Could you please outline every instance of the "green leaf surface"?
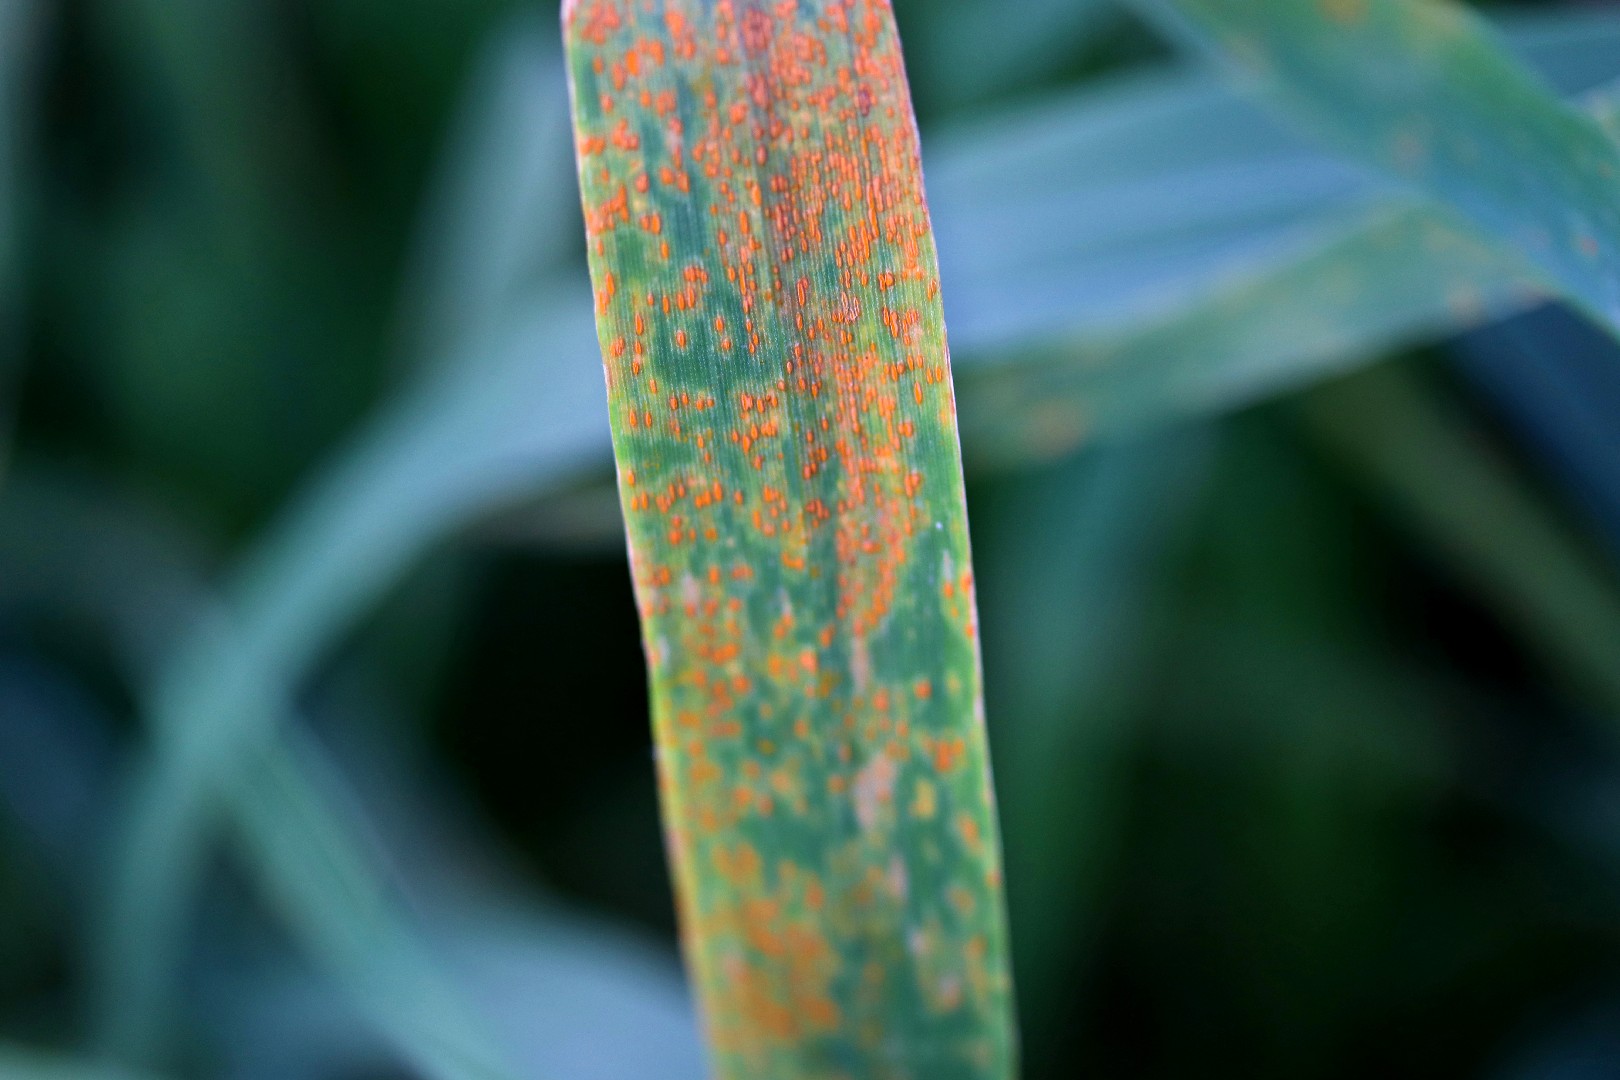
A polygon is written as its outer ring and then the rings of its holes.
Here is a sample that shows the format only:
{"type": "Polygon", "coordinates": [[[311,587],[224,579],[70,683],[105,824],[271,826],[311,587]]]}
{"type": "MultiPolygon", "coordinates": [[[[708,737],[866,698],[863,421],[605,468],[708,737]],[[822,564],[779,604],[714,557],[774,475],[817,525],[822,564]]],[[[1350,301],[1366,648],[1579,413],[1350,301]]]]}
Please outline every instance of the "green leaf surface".
{"type": "Polygon", "coordinates": [[[1547,85],[1511,57],[1496,33],[1478,16],[1450,0],[1131,0],[1137,9],[1219,59],[1232,73],[1339,147],[1454,212],[1506,249],[1519,254],[1547,283],[1614,329],[1620,326],[1620,230],[1620,148],[1591,117],[1560,102],[1547,85]]]}
{"type": "Polygon", "coordinates": [[[916,6],[920,17],[906,26],[907,8],[898,13],[921,69],[909,72],[919,99],[936,99],[954,104],[973,101],[1029,83],[1083,54],[1087,45],[1119,22],[1119,8],[1108,0],[1019,0],[1015,11],[999,0],[927,0],[916,6]]]}
{"type": "MultiPolygon", "coordinates": [[[[967,295],[951,318],[969,331],[961,370],[963,433],[971,464],[994,466],[1060,454],[1088,439],[1114,437],[1180,417],[1224,411],[1317,380],[1384,351],[1436,338],[1534,302],[1542,292],[1516,257],[1492,250],[1453,218],[1375,177],[1349,170],[1267,120],[1259,108],[1200,74],[1129,76],[1065,101],[1024,110],[951,136],[930,175],[942,214],[941,236],[960,250],[957,276],[947,276],[948,297],[967,295]],[[1061,230],[1039,227],[1063,203],[1060,175],[1083,193],[1061,230]],[[1017,198],[998,200],[990,193],[1003,162],[1017,198]]],[[[1560,89],[1583,94],[1620,72],[1620,18],[1580,13],[1512,23],[1509,40],[1528,63],[1558,76],[1560,89]]],[[[1612,87],[1585,102],[1595,112],[1611,106],[1612,87]]]]}
{"type": "MultiPolygon", "coordinates": [[[[939,237],[953,349],[974,365],[1035,343],[1096,337],[1148,324],[1197,303],[1237,278],[1303,257],[1338,238],[1351,219],[1372,221],[1410,191],[1316,144],[1209,70],[1166,65],[1118,75],[932,132],[925,159],[931,205],[939,237]]],[[[1506,39],[1519,57],[1568,95],[1583,96],[1620,77],[1620,16],[1563,12],[1503,23],[1506,39]]]]}
{"type": "Polygon", "coordinates": [[[440,976],[441,961],[420,948],[418,932],[404,918],[386,872],[359,841],[356,829],[337,812],[338,800],[321,788],[320,757],[284,734],[281,744],[261,750],[228,788],[227,800],[253,867],[278,912],[288,920],[295,935],[414,1067],[433,1080],[500,1080],[517,1075],[503,1063],[490,1034],[470,1014],[462,994],[440,976]]]}
{"type": "Polygon", "coordinates": [[[584,0],[564,8],[586,228],[622,499],[649,668],[663,807],[688,965],[703,1006],[716,1073],[729,1078],[1003,1078],[1012,1075],[1014,1045],[998,844],[985,740],[964,494],[934,247],[922,191],[916,130],[890,8],[877,0],[816,0],[771,8],[712,0],[642,4],[584,0]]]}
{"type": "Polygon", "coordinates": [[[1296,252],[1297,257],[1238,274],[1221,291],[1182,311],[1128,330],[1045,349],[1033,359],[963,372],[962,432],[980,464],[993,465],[1060,456],[1087,441],[1123,434],[1179,417],[1219,413],[1365,362],[1368,356],[1445,333],[1536,300],[1537,294],[1514,260],[1410,207],[1351,221],[1330,243],[1296,252]]]}
{"type": "Polygon", "coordinates": [[[425,363],[452,363],[472,344],[498,338],[532,299],[534,280],[572,252],[578,213],[573,207],[572,151],[565,78],[557,43],[537,19],[513,18],[487,45],[443,152],[444,167],[431,186],[401,305],[405,317],[403,353],[425,363]]]}
{"type": "Polygon", "coordinates": [[[43,1052],[7,1044],[0,1044],[0,1076],[8,1080],[158,1080],[152,1074],[127,1070],[71,1056],[43,1052]]]}

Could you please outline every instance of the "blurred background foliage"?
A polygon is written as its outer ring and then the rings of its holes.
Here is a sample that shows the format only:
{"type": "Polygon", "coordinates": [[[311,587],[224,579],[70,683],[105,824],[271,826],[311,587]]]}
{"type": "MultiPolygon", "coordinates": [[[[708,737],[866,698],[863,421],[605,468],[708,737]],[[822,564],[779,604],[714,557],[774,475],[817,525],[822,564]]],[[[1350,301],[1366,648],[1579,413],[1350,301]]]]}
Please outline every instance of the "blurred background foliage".
{"type": "MultiPolygon", "coordinates": [[[[680,979],[655,801],[642,665],[608,457],[606,421],[585,276],[553,5],[502,0],[0,0],[0,1076],[697,1078],[702,1055],[680,979]]],[[[1540,295],[1514,256],[1284,122],[1125,6],[1094,0],[896,0],[921,122],[959,382],[1028,1077],[1467,1077],[1556,1080],[1620,1076],[1620,353],[1608,334],[1540,295]]],[[[1619,99],[1620,15],[1599,3],[1490,7],[1505,42],[1560,92],[1601,111],[1619,99]]]]}

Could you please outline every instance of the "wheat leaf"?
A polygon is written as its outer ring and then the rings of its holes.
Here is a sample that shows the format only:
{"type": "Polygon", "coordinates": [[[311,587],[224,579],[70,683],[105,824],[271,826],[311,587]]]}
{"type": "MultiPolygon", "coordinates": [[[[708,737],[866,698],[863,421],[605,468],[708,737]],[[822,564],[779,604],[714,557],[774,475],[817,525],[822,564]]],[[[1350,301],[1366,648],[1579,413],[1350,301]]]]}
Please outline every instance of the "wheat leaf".
{"type": "Polygon", "coordinates": [[[1607,716],[1620,717],[1620,592],[1611,565],[1573,529],[1458,410],[1403,367],[1385,365],[1314,391],[1301,401],[1301,414],[1311,434],[1391,506],[1405,527],[1445,559],[1445,564],[1493,607],[1553,675],[1575,696],[1607,716]]]}
{"type": "MultiPolygon", "coordinates": [[[[945,251],[953,340],[968,350],[960,370],[964,441],[975,465],[998,465],[1061,453],[1087,439],[1114,437],[1186,416],[1217,413],[1330,375],[1384,351],[1445,335],[1536,301],[1543,291],[1517,257],[1491,248],[1447,213],[1379,178],[1340,164],[1268,119],[1260,108],[1198,72],[1127,77],[1072,98],[1014,112],[948,138],[930,175],[945,251]],[[1061,204],[1063,182],[1079,206],[1055,230],[1038,227],[1061,204]],[[990,190],[1003,165],[1013,198],[997,201],[990,190]],[[1184,193],[1192,206],[1170,205],[1184,193]],[[998,255],[997,237],[1011,238],[998,255]]],[[[1505,26],[1514,51],[1597,114],[1616,96],[1612,86],[1590,93],[1620,72],[1620,22],[1611,15],[1561,13],[1505,26]]]]}
{"type": "Polygon", "coordinates": [[[417,935],[404,918],[382,867],[373,859],[322,786],[322,760],[299,739],[284,737],[245,763],[227,797],[250,860],[265,890],[302,942],[414,1066],[432,1080],[503,1080],[513,1076],[481,1023],[468,1012],[461,993],[441,977],[434,958],[418,945],[417,935]]]}
{"type": "Polygon", "coordinates": [[[1486,317],[1521,307],[1540,296],[1515,261],[1412,206],[1375,209],[1293,253],[1293,257],[1229,275],[1229,283],[1186,309],[1130,329],[1039,350],[1026,362],[964,371],[963,434],[983,465],[1056,457],[1089,440],[1120,435],[1180,417],[1215,414],[1324,377],[1415,340],[1438,337],[1486,317]]]}
{"type": "Polygon", "coordinates": [[[427,196],[420,238],[411,260],[401,308],[406,314],[402,352],[426,363],[447,363],[464,354],[470,343],[484,343],[504,330],[525,302],[538,272],[572,249],[577,211],[570,212],[573,186],[570,127],[559,47],[538,18],[515,18],[488,44],[442,155],[442,168],[427,196]]]}
{"type": "MultiPolygon", "coordinates": [[[[1365,222],[1409,193],[1393,182],[1314,143],[1209,70],[1169,65],[1105,78],[937,131],[924,149],[930,203],[940,244],[947,313],[954,348],[965,366],[1043,341],[1109,336],[1150,325],[1219,291],[1237,275],[1252,277],[1267,266],[1281,266],[1335,241],[1352,218],[1365,222]]],[[[1514,53],[1567,96],[1584,95],[1620,76],[1620,20],[1611,14],[1562,12],[1503,22],[1503,32],[1514,53]]]]}
{"type": "Polygon", "coordinates": [[[150,1074],[134,1072],[77,1057],[46,1052],[5,1044],[0,1046],[0,1076],[8,1080],[158,1080],[150,1074]]]}
{"type": "Polygon", "coordinates": [[[151,706],[155,751],[136,778],[107,905],[98,957],[102,1039],[127,1056],[142,1057],[159,1037],[185,915],[210,838],[217,830],[219,785],[250,753],[272,742],[288,689],[298,687],[313,663],[419,556],[469,521],[541,488],[594,459],[601,405],[577,380],[561,376],[546,354],[575,357],[589,349],[589,316],[582,306],[537,309],[484,357],[469,357],[403,394],[296,502],[249,556],[231,583],[223,607],[180,645],[162,677],[151,706]]]}
{"type": "MultiPolygon", "coordinates": [[[[339,809],[336,776],[313,746],[299,739],[249,755],[234,768],[222,795],[250,855],[248,866],[318,966],[350,994],[366,1015],[425,1076],[465,1080],[502,1075],[484,1034],[418,941],[387,873],[339,809]]],[[[7,584],[3,598],[10,603],[29,602],[82,624],[88,637],[107,641],[136,694],[148,692],[156,661],[210,600],[203,576],[181,537],[141,507],[80,488],[64,475],[22,472],[0,502],[0,569],[7,584]]],[[[262,700],[291,714],[289,688],[269,685],[262,700]]],[[[106,822],[109,793],[93,802],[98,823],[106,822]]],[[[95,777],[71,775],[71,789],[95,788],[95,777]]],[[[95,832],[75,838],[80,846],[95,849],[103,838],[95,832]]],[[[85,732],[58,731],[63,739],[93,745],[85,732]]]]}
{"type": "MultiPolygon", "coordinates": [[[[1544,291],[1516,257],[1492,251],[1455,221],[1388,181],[1337,159],[1271,119],[1263,109],[1203,72],[1171,70],[1120,77],[1085,90],[1006,110],[941,135],[928,156],[930,201],[941,242],[946,302],[958,364],[964,445],[974,467],[1009,465],[1066,452],[1087,439],[1116,437],[1183,417],[1218,413],[1331,375],[1386,350],[1435,339],[1536,302],[1544,291]]],[[[1568,94],[1584,94],[1620,73],[1620,19],[1598,13],[1558,13],[1503,25],[1514,52],[1568,94]]],[[[1615,95],[1609,88],[1583,103],[1592,112],[1603,112],[1615,95]]]]}
{"type": "Polygon", "coordinates": [[[1614,329],[1620,326],[1620,234],[1620,149],[1593,118],[1559,101],[1548,85],[1512,57],[1485,21],[1450,0],[1131,0],[1137,9],[1216,57],[1239,77],[1342,149],[1468,219],[1482,233],[1523,257],[1547,283],[1614,329]]]}
{"type": "Polygon", "coordinates": [[[564,7],[583,201],[620,484],[650,673],[663,803],[689,968],[702,1003],[717,1075],[754,1080],[821,1077],[1003,1078],[1012,1073],[1013,1033],[997,839],[985,746],[967,522],[934,247],[921,187],[916,132],[892,15],[883,0],[816,0],[769,7],[718,0],[654,3],[585,0],[564,7]]]}
{"type": "Polygon", "coordinates": [[[30,172],[28,129],[33,104],[33,86],[44,7],[33,0],[0,0],[0,476],[8,465],[16,384],[21,371],[23,268],[23,239],[26,191],[30,172]]]}
{"type": "Polygon", "coordinates": [[[918,66],[911,74],[919,96],[958,105],[1029,83],[1068,64],[1117,24],[1121,12],[1108,0],[1019,0],[1017,17],[1009,19],[1005,3],[994,0],[934,0],[928,6],[928,16],[906,29],[918,66]]]}

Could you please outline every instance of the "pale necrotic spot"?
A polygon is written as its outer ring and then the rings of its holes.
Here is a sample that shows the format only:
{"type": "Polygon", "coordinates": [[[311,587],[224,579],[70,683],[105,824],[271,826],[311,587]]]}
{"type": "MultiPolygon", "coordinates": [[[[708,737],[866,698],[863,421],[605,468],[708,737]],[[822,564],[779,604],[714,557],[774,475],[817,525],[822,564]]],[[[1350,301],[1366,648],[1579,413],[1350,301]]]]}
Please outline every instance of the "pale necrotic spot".
{"type": "Polygon", "coordinates": [[[742,24],[742,35],[745,48],[750,56],[759,56],[769,51],[775,31],[775,25],[771,17],[756,5],[751,5],[744,13],[742,24]]]}
{"type": "Polygon", "coordinates": [[[865,696],[871,684],[872,668],[869,649],[864,634],[853,638],[850,656],[850,672],[854,693],[858,696],[865,696]]]}
{"type": "Polygon", "coordinates": [[[892,804],[898,771],[896,765],[887,754],[879,753],[872,758],[856,775],[853,787],[853,798],[857,822],[863,832],[870,831],[877,826],[883,808],[892,804]]]}
{"type": "Polygon", "coordinates": [[[1321,12],[1330,20],[1342,26],[1350,26],[1363,22],[1367,15],[1367,0],[1321,0],[1321,12]]]}
{"type": "Polygon", "coordinates": [[[863,306],[858,296],[848,292],[842,292],[839,297],[837,304],[833,312],[834,321],[845,324],[854,323],[859,320],[863,312],[863,306]]]}
{"type": "Polygon", "coordinates": [[[909,890],[909,878],[905,864],[899,854],[893,854],[890,860],[887,871],[887,885],[892,896],[895,900],[903,902],[906,898],[909,890]]]}

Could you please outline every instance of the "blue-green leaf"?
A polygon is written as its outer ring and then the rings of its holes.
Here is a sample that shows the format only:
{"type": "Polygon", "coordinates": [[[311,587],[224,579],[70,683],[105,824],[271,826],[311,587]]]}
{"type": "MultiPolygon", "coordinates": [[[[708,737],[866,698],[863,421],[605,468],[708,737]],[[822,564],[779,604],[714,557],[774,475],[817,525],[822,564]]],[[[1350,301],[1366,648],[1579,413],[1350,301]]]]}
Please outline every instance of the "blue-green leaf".
{"type": "Polygon", "coordinates": [[[596,381],[559,372],[558,367],[587,352],[591,335],[589,304],[536,310],[489,354],[435,370],[433,377],[402,395],[297,501],[234,575],[222,607],[180,646],[154,695],[151,713],[155,751],[137,778],[106,915],[100,979],[104,1032],[110,1043],[138,1052],[158,1031],[186,912],[207,846],[218,825],[219,792],[249,755],[272,743],[288,698],[324,651],[422,554],[472,520],[533,493],[596,459],[604,422],[596,381]]]}
{"type": "Polygon", "coordinates": [[[1620,148],[1592,117],[1560,101],[1547,84],[1514,59],[1491,26],[1460,4],[1447,0],[1131,0],[1137,9],[1216,58],[1245,85],[1262,93],[1334,145],[1451,211],[1535,269],[1545,282],[1614,328],[1620,328],[1620,148]]]}

